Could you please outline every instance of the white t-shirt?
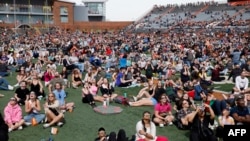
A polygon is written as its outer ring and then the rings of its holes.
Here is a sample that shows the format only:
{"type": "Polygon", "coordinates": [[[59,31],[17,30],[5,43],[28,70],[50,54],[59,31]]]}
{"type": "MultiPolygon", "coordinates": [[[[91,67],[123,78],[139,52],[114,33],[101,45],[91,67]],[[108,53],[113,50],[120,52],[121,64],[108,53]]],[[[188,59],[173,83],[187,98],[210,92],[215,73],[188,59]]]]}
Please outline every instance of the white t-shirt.
{"type": "Polygon", "coordinates": [[[249,82],[248,78],[244,77],[243,79],[241,76],[237,76],[235,82],[236,88],[240,89],[241,88],[247,89],[248,88],[248,84],[249,82]]]}
{"type": "MultiPolygon", "coordinates": [[[[146,128],[146,132],[149,134],[151,134],[154,138],[151,140],[149,141],[156,141],[157,137],[156,136],[156,127],[154,123],[152,121],[150,127],[146,128]]],[[[145,136],[140,134],[139,131],[142,130],[143,130],[143,126],[142,121],[138,121],[140,122],[137,122],[136,127],[136,140],[143,139],[145,138],[145,136]]]]}
{"type": "Polygon", "coordinates": [[[69,59],[73,64],[76,63],[78,63],[79,59],[75,56],[70,56],[69,59]]]}

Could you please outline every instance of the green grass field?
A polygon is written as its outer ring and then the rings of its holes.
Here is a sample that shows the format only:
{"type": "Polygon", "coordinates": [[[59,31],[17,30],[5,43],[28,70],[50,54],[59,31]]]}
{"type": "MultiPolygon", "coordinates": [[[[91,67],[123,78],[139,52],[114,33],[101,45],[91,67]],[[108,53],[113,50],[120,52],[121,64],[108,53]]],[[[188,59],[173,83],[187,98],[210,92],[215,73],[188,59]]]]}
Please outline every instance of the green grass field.
{"type": "MultiPolygon", "coordinates": [[[[111,103],[112,105],[116,105],[123,108],[123,112],[119,114],[107,115],[102,115],[93,111],[91,107],[87,104],[83,104],[81,101],[81,92],[80,88],[76,89],[71,88],[67,88],[68,96],[65,101],[71,102],[75,102],[76,108],[72,113],[67,112],[65,115],[66,123],[63,127],[60,127],[57,135],[52,136],[55,141],[72,141],[70,140],[79,141],[93,141],[97,136],[97,131],[99,127],[104,127],[109,134],[112,131],[118,132],[119,129],[124,128],[129,138],[135,133],[135,126],[137,121],[141,120],[142,115],[143,111],[147,110],[153,113],[153,107],[148,106],[142,107],[126,107],[122,105],[111,103]]],[[[22,130],[9,133],[10,141],[39,141],[43,138],[49,139],[50,133],[50,128],[43,129],[42,125],[26,127],[22,130]]],[[[162,128],[157,127],[157,135],[163,135],[168,137],[170,141],[188,141],[188,131],[183,131],[179,130],[174,126],[170,126],[162,128]]],[[[0,90],[0,93],[6,96],[0,99],[1,114],[2,113],[10,97],[14,96],[14,91],[4,91],[0,90]]],[[[134,88],[115,88],[115,93],[120,94],[127,93],[129,97],[138,93],[140,89],[138,86],[134,88]]],[[[6,77],[12,86],[16,83],[15,73],[12,74],[14,75],[6,77]]],[[[229,86],[224,87],[223,85],[220,85],[220,90],[227,90],[229,86]]],[[[97,105],[101,105],[103,103],[97,103],[97,105]]],[[[48,88],[45,88],[46,93],[48,88]]],[[[44,102],[42,100],[42,105],[44,102]]],[[[23,112],[23,117],[25,114],[23,112]]]]}

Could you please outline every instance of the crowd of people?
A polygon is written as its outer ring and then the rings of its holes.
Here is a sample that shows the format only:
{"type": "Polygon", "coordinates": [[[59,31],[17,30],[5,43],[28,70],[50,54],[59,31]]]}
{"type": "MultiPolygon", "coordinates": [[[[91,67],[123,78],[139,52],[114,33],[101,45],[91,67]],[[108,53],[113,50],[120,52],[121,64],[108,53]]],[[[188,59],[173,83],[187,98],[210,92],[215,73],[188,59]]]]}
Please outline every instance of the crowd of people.
{"type": "MultiPolygon", "coordinates": [[[[7,135],[2,134],[18,130],[22,130],[24,126],[42,123],[45,129],[54,125],[61,126],[65,123],[64,113],[74,111],[75,103],[66,101],[67,94],[66,89],[82,89],[82,102],[88,104],[93,108],[97,107],[95,102],[114,101],[119,94],[114,91],[117,87],[132,89],[137,86],[142,87],[139,93],[130,94],[133,99],[127,103],[131,106],[151,106],[154,113],[144,112],[142,120],[137,122],[135,140],[147,141],[168,140],[162,136],[157,136],[155,126],[161,127],[174,125],[183,130],[190,130],[190,141],[204,140],[213,141],[222,136],[224,125],[238,125],[250,123],[250,99],[248,81],[250,74],[250,59],[249,54],[250,42],[249,31],[242,31],[232,28],[209,34],[203,32],[195,33],[191,30],[180,32],[171,31],[167,34],[155,33],[131,33],[124,31],[109,33],[87,33],[80,31],[69,31],[56,28],[55,32],[51,33],[38,34],[26,31],[25,35],[18,35],[14,32],[1,35],[0,75],[0,90],[15,90],[15,94],[10,99],[3,111],[3,119],[1,116],[1,131],[1,140],[7,140],[7,135]],[[224,96],[223,100],[213,97],[213,83],[232,81],[235,85],[230,93],[224,96]],[[10,85],[6,78],[16,72],[16,85],[10,85]],[[21,106],[24,106],[26,115],[23,115],[21,106]],[[218,124],[215,120],[215,115],[219,117],[218,124]],[[62,66],[62,70],[58,70],[58,66],[62,66]],[[48,89],[47,95],[43,89],[48,89]]],[[[105,129],[100,127],[98,140],[102,141],[106,140],[105,129]]],[[[121,130],[118,134],[124,136],[125,131],[121,130]]],[[[112,133],[108,138],[111,139],[116,133],[112,133]]]]}

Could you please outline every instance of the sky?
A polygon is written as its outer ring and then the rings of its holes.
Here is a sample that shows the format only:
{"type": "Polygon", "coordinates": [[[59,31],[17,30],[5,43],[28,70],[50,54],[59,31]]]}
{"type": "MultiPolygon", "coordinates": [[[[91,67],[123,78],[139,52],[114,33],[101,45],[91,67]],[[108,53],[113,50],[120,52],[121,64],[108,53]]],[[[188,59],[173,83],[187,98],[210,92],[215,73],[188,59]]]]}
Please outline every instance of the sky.
{"type": "MultiPolygon", "coordinates": [[[[142,17],[153,8],[154,5],[161,5],[174,4],[178,4],[201,1],[211,1],[213,0],[108,0],[106,3],[106,20],[109,21],[134,21],[139,19],[142,17]]],[[[81,3],[82,0],[73,0],[77,3],[81,3]]],[[[214,0],[214,1],[225,2],[228,0],[214,0]]]]}

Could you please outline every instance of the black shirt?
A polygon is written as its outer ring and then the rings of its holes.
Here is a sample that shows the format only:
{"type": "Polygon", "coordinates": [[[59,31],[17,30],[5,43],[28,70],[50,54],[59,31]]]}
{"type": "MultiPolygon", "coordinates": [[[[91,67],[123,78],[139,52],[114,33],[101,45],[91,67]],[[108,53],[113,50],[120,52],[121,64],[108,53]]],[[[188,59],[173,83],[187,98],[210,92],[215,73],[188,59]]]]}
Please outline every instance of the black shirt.
{"type": "Polygon", "coordinates": [[[16,93],[18,98],[25,100],[26,99],[26,95],[29,95],[30,92],[28,88],[22,89],[21,88],[17,88],[15,92],[16,93]]]}

